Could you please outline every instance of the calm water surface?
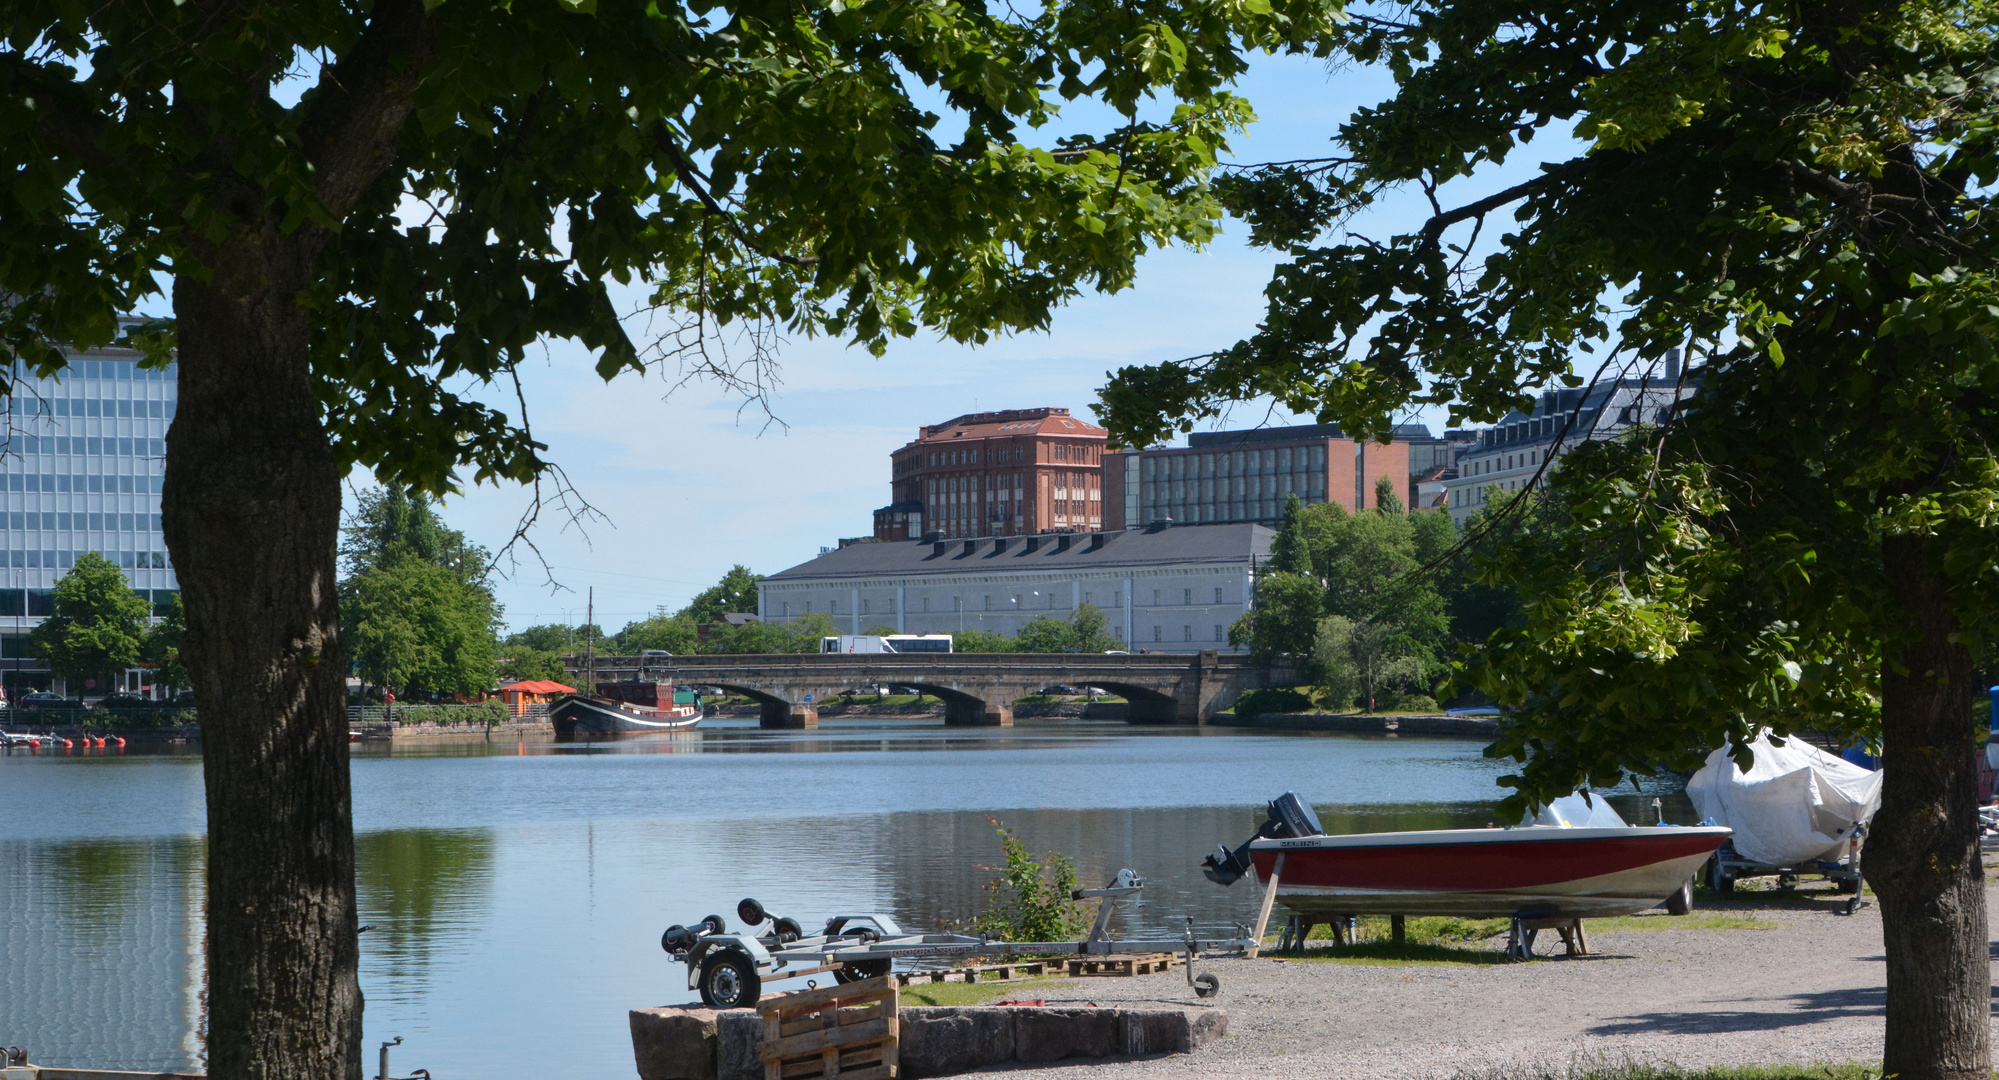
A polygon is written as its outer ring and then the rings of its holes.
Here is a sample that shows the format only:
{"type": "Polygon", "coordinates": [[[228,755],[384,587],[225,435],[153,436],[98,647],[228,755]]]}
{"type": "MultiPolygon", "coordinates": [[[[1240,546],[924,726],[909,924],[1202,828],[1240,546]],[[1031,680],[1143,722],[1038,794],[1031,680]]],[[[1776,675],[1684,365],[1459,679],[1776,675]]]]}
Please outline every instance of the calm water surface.
{"type": "MultiPolygon", "coordinates": [[[[912,930],[975,916],[999,850],[988,815],[1013,828],[1034,850],[1069,854],[1087,885],[1132,866],[1148,880],[1144,901],[1124,913],[1127,932],[1176,932],[1187,915],[1212,928],[1254,920],[1257,892],[1207,883],[1197,864],[1219,842],[1240,843],[1272,796],[1294,789],[1314,803],[1331,833],[1487,824],[1504,764],[1485,761],[1476,741],[1179,732],[1075,722],[970,730],[894,721],[844,723],[814,732],[763,732],[749,721],[718,720],[695,732],[594,746],[517,743],[356,749],[353,770],[362,921],[378,928],[362,937],[367,1049],[400,1034],[396,1072],[425,1067],[442,1080],[488,1076],[533,1060],[565,1077],[608,1080],[633,1076],[626,1009],[691,1000],[683,971],[656,946],[664,926],[732,912],[744,895],[811,925],[834,912],[884,910],[912,930]]],[[[17,752],[0,760],[0,1042],[27,1046],[39,1062],[96,1068],[201,1069],[203,801],[198,753],[31,757],[17,752]]],[[[1635,820],[1651,796],[1613,800],[1635,820]]],[[[1669,803],[1669,820],[1691,819],[1683,801],[1669,803]]]]}

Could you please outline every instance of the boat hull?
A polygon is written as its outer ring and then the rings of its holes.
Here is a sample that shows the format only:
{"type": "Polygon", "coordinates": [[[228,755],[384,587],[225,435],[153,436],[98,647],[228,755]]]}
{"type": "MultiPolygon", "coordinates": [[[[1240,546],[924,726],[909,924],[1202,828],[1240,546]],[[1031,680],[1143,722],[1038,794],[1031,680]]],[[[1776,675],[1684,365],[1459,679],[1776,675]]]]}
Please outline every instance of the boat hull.
{"type": "Polygon", "coordinates": [[[702,718],[697,710],[677,708],[672,710],[648,709],[607,699],[574,696],[551,705],[549,715],[557,736],[564,737],[684,730],[695,727],[702,718]]]}
{"type": "Polygon", "coordinates": [[[1608,828],[1514,828],[1366,834],[1255,841],[1250,853],[1258,878],[1267,885],[1280,852],[1286,860],[1277,887],[1277,900],[1302,914],[1327,916],[1359,914],[1577,918],[1630,914],[1659,905],[1696,874],[1701,865],[1730,834],[1729,829],[1654,827],[1608,828]]]}

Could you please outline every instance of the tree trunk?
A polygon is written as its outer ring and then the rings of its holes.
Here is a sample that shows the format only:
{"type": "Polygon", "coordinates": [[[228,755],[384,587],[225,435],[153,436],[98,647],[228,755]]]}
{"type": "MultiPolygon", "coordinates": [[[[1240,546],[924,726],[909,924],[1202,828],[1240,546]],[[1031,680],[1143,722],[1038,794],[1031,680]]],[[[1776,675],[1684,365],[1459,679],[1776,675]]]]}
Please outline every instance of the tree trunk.
{"type": "Polygon", "coordinates": [[[1882,542],[1885,571],[1900,608],[1900,636],[1888,642],[1882,677],[1884,797],[1863,860],[1881,907],[1886,959],[1886,1032],[1883,1072],[1907,1080],[1990,1080],[1990,970],[1985,889],[1976,824],[1976,745],[1971,717],[1972,667],[1968,650],[1954,638],[1959,629],[1944,579],[1923,536],[1896,536],[1882,542]]]}
{"type": "Polygon", "coordinates": [[[198,697],[208,814],[209,1075],[217,1080],[359,1080],[361,1073],[357,922],[344,692],[346,666],[339,636],[335,561],[341,477],[313,395],[308,355],[308,315],[297,302],[321,243],[310,228],[286,235],[261,216],[263,195],[244,184],[232,208],[238,223],[218,246],[197,252],[212,278],[177,277],[173,294],[179,334],[179,407],[169,437],[162,521],[184,596],[186,626],[181,655],[198,697]]]}

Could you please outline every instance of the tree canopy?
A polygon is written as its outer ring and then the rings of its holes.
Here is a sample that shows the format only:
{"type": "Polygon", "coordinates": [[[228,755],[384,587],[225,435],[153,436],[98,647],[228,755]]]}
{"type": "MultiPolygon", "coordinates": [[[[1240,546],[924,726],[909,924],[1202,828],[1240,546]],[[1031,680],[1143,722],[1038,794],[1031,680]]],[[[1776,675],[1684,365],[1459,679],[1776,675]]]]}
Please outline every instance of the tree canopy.
{"type": "Polygon", "coordinates": [[[131,588],[119,566],[95,551],[82,553],[55,585],[51,613],[29,634],[29,646],[35,656],[47,660],[53,674],[76,683],[76,692],[107,693],[116,688],[114,677],[139,662],[146,649],[151,605],[131,588]],[[87,679],[95,686],[83,686],[87,679]]]}
{"type": "MultiPolygon", "coordinates": [[[[1496,420],[1535,387],[1580,386],[1595,376],[1656,369],[1669,348],[1685,347],[1700,365],[1678,377],[1699,394],[1637,453],[1605,449],[1566,464],[1554,520],[1572,532],[1500,556],[1502,572],[1526,587],[1521,628],[1502,632],[1473,677],[1519,708],[1497,750],[1519,760],[1512,810],[1728,744],[1812,726],[1868,730],[1878,700],[1886,779],[1872,865],[1888,940],[1887,1071],[1908,1076],[1982,1076],[1989,1066],[1988,965],[1973,793],[1972,664],[1988,653],[1998,574],[1999,284],[1988,214],[1999,168],[1994,19],[1987,6],[1935,0],[1890,5],[1570,4],[1418,2],[1384,18],[1365,13],[1334,32],[1339,51],[1393,75],[1391,96],[1346,118],[1326,159],[1244,171],[1225,193],[1260,241],[1284,250],[1257,333],[1203,358],[1121,371],[1103,391],[1112,434],[1137,446],[1259,393],[1352,431],[1386,436],[1392,415],[1412,404],[1449,405],[1454,420],[1496,420]],[[1511,158],[1551,125],[1575,131],[1587,148],[1502,191],[1452,205],[1450,182],[1511,158]],[[1421,189],[1436,210],[1419,228],[1385,240],[1362,235],[1353,214],[1398,185],[1421,189]]],[[[1582,436],[1597,419],[1578,406],[1564,420],[1563,438],[1582,436]]]]}
{"type": "Polygon", "coordinates": [[[720,580],[691,599],[687,605],[676,614],[697,624],[712,622],[726,612],[754,613],[758,611],[758,583],[764,575],[756,574],[737,563],[720,580]]]}
{"type": "MultiPolygon", "coordinates": [[[[487,581],[488,553],[442,522],[428,497],[391,488],[363,493],[345,531],[342,555],[350,572],[341,584],[343,629],[354,666],[366,683],[395,689],[401,697],[474,695],[492,689],[500,674],[496,666],[497,629],[500,612],[487,581]]],[[[510,674],[529,669],[547,671],[545,659],[526,655],[507,666],[510,674]]]]}

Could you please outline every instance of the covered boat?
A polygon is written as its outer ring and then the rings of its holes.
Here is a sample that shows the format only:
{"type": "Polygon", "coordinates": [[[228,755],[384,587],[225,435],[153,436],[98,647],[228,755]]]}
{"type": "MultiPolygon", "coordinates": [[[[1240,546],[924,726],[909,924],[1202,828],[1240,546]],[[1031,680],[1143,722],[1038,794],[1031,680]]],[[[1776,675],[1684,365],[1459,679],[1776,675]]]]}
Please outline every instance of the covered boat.
{"type": "Polygon", "coordinates": [[[692,690],[679,690],[666,682],[639,681],[598,683],[595,694],[569,696],[550,707],[549,714],[557,737],[682,730],[697,726],[702,716],[698,697],[692,690]]]}
{"type": "Polygon", "coordinates": [[[1464,917],[1581,918],[1630,914],[1663,904],[1678,895],[1684,905],[1690,880],[1731,832],[1723,827],[1630,826],[1603,801],[1578,795],[1559,800],[1517,827],[1325,835],[1313,810],[1293,793],[1287,793],[1269,806],[1269,818],[1252,839],[1234,851],[1224,848],[1206,861],[1206,876],[1224,886],[1250,873],[1266,884],[1276,881],[1276,900],[1306,916],[1383,915],[1444,915],[1464,917]]]}

